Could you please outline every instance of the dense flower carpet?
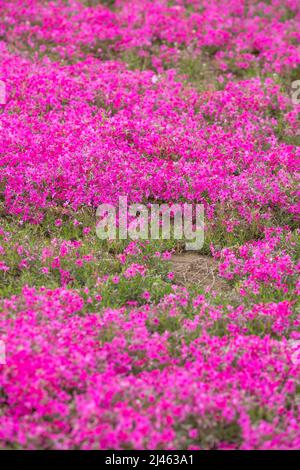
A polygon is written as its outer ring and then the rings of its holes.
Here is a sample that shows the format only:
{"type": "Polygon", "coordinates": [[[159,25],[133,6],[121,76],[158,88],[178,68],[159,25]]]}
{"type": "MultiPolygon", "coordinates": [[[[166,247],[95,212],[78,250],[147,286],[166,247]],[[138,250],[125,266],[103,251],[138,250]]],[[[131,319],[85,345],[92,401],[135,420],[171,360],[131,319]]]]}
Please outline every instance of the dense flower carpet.
{"type": "Polygon", "coordinates": [[[0,448],[11,449],[295,449],[300,447],[299,402],[300,381],[299,282],[300,235],[299,230],[300,97],[292,87],[300,78],[300,4],[298,0],[106,0],[2,0],[0,7],[0,84],[3,93],[0,108],[0,338],[3,355],[0,367],[0,448]],[[205,242],[200,254],[215,264],[221,283],[180,283],[172,269],[172,255],[184,251],[179,240],[100,240],[95,234],[95,210],[100,203],[116,204],[120,195],[127,196],[128,203],[203,204],[205,209],[205,242]]]}

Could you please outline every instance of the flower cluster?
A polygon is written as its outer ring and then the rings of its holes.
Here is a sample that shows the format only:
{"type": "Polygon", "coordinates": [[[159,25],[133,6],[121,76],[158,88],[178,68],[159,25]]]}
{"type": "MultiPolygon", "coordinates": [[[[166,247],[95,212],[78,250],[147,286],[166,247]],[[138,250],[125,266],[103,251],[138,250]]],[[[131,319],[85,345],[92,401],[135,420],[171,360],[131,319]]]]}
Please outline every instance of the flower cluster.
{"type": "Polygon", "coordinates": [[[27,287],[21,297],[4,301],[1,326],[6,332],[5,338],[9,346],[7,362],[1,375],[1,394],[0,441],[14,448],[99,448],[151,449],[156,448],[235,448],[250,449],[299,448],[299,427],[297,407],[296,386],[299,375],[299,363],[294,346],[288,342],[236,332],[222,336],[211,335],[206,332],[204,318],[201,332],[195,338],[193,325],[186,322],[182,330],[167,329],[166,321],[175,321],[180,315],[179,307],[185,304],[186,293],[176,292],[154,311],[150,306],[128,312],[124,309],[106,310],[102,315],[94,314],[82,315],[84,300],[74,292],[62,289],[38,292],[27,287]]]}
{"type": "Polygon", "coordinates": [[[292,233],[277,227],[277,230],[267,230],[266,235],[264,239],[241,246],[236,250],[225,248],[215,256],[222,258],[219,268],[220,274],[227,279],[231,280],[238,279],[240,283],[242,295],[251,294],[263,294],[270,289],[285,297],[289,296],[293,297],[299,295],[299,284],[300,264],[297,255],[293,249],[298,242],[299,236],[298,232],[292,233]]]}

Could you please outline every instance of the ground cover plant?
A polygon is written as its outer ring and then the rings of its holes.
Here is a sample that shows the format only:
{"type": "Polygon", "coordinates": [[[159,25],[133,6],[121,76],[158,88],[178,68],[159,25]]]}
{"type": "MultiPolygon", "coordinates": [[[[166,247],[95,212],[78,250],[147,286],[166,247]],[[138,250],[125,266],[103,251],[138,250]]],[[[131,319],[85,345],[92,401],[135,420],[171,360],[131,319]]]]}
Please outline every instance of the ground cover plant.
{"type": "Polygon", "coordinates": [[[298,0],[114,0],[2,0],[0,7],[0,149],[0,339],[5,347],[5,358],[0,365],[0,448],[14,449],[296,449],[300,447],[299,404],[300,377],[299,282],[300,233],[299,228],[299,123],[300,101],[291,99],[292,83],[300,79],[300,5],[298,0]],[[117,204],[119,196],[127,196],[129,203],[203,204],[205,209],[205,238],[202,250],[191,257],[184,252],[184,243],[177,240],[100,240],[96,234],[96,208],[101,203],[117,204]]]}

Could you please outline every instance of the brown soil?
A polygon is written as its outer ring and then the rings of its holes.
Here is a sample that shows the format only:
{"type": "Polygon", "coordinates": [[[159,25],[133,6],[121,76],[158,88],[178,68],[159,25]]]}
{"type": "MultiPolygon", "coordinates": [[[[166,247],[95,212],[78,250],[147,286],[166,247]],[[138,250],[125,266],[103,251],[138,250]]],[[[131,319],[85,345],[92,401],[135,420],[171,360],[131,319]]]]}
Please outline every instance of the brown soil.
{"type": "Polygon", "coordinates": [[[214,291],[218,294],[224,295],[232,300],[237,298],[238,296],[237,292],[223,279],[218,274],[218,262],[211,257],[200,255],[196,253],[184,252],[172,256],[171,262],[173,271],[175,275],[175,282],[180,285],[187,287],[194,285],[198,286],[204,289],[208,288],[212,291],[214,291]]]}

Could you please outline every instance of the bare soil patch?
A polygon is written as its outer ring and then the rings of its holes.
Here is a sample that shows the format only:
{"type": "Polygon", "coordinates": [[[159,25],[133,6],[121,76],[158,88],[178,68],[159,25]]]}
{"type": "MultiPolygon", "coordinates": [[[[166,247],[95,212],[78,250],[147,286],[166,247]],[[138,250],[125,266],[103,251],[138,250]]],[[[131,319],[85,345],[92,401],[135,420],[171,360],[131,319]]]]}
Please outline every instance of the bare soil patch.
{"type": "Polygon", "coordinates": [[[184,252],[173,255],[171,261],[176,283],[185,287],[190,287],[191,285],[198,286],[205,290],[208,288],[212,291],[214,291],[218,294],[222,294],[231,299],[237,298],[238,295],[235,289],[230,286],[228,282],[220,277],[218,273],[218,262],[211,257],[189,252],[184,252]]]}

